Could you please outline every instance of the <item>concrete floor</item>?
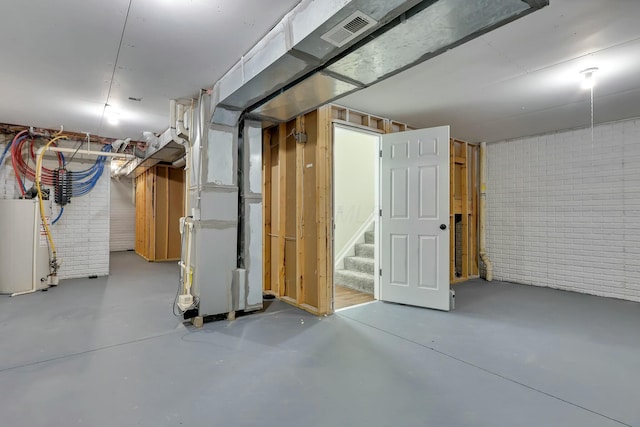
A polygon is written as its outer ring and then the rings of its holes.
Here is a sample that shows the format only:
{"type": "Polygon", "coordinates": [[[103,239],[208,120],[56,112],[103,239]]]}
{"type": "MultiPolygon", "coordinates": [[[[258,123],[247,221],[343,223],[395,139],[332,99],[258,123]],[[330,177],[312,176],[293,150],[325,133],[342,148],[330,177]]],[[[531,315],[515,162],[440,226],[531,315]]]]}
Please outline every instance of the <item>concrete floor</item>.
{"type": "Polygon", "coordinates": [[[201,331],[188,327],[170,313],[178,276],[175,263],[150,265],[129,252],[112,256],[112,276],[103,279],[66,281],[48,292],[15,298],[0,298],[0,426],[255,426],[601,426],[640,425],[640,304],[530,287],[477,281],[457,286],[457,311],[446,313],[378,302],[320,319],[276,301],[264,313],[243,317],[233,322],[209,322],[201,331]]]}

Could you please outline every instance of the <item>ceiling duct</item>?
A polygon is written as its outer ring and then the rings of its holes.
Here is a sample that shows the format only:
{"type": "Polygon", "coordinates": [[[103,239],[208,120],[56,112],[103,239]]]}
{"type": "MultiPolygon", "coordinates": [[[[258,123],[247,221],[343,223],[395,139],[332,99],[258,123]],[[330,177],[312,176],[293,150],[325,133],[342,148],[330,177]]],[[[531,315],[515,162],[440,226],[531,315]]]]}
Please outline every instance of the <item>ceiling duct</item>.
{"type": "Polygon", "coordinates": [[[143,135],[147,142],[146,150],[142,152],[136,147],[133,152],[138,158],[127,165],[125,174],[128,176],[133,173],[136,177],[146,170],[159,163],[172,164],[185,155],[185,150],[184,145],[186,141],[178,135],[185,133],[184,124],[184,106],[171,99],[170,104],[170,127],[160,135],[156,136],[149,132],[143,132],[143,135]]]}
{"type": "Polygon", "coordinates": [[[476,37],[548,5],[547,0],[379,0],[303,0],[217,82],[213,92],[211,122],[233,126],[245,111],[264,120],[276,122],[285,121],[299,114],[371,85],[476,37]]]}
{"type": "Polygon", "coordinates": [[[321,36],[321,38],[337,47],[341,47],[358,37],[377,24],[375,20],[360,11],[357,11],[343,21],[338,25],[321,36]]]}
{"type": "MultiPolygon", "coordinates": [[[[232,67],[214,86],[212,95],[211,122],[218,124],[232,126],[238,122],[240,116],[247,108],[260,102],[294,82],[310,74],[378,28],[391,21],[421,2],[417,0],[303,0],[290,12],[259,42],[232,67]],[[338,34],[341,28],[344,33],[338,34]]],[[[346,90],[353,90],[353,85],[337,84],[330,85],[341,94],[346,90]]]]}

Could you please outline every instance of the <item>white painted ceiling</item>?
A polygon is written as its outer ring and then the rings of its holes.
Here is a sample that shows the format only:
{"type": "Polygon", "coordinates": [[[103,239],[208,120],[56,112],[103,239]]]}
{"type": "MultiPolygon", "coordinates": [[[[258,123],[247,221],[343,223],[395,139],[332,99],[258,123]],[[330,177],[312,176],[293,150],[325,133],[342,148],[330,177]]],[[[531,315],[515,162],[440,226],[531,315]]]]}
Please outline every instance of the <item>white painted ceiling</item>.
{"type": "Polygon", "coordinates": [[[196,96],[201,88],[210,88],[235,62],[270,30],[299,0],[17,0],[2,2],[0,9],[0,123],[28,125],[55,129],[62,125],[69,131],[88,132],[109,137],[131,137],[139,139],[143,130],[158,132],[169,127],[169,99],[196,96]],[[120,110],[120,123],[116,128],[103,119],[103,108],[106,102],[120,110]],[[128,101],[129,97],[142,98],[141,102],[128,101]]]}
{"type": "MultiPolygon", "coordinates": [[[[209,88],[287,12],[299,2],[296,0],[24,0],[3,2],[0,29],[0,122],[56,128],[63,124],[67,130],[119,137],[139,138],[142,130],[163,131],[168,125],[168,99],[193,97],[202,88],[209,88]],[[106,101],[120,110],[120,126],[110,126],[102,116],[106,101]],[[128,97],[142,98],[142,102],[128,101],[128,97]]],[[[640,116],[640,0],[551,0],[551,5],[372,87],[337,101],[341,104],[420,127],[450,124],[453,136],[470,141],[491,141],[589,125],[589,92],[580,89],[580,69],[599,66],[595,91],[595,123],[640,116]]]]}
{"type": "Polygon", "coordinates": [[[580,88],[581,70],[594,66],[600,69],[596,74],[597,85],[594,89],[594,121],[600,123],[640,116],[640,0],[550,0],[550,6],[509,24],[367,89],[342,99],[340,104],[421,127],[450,125],[452,136],[472,142],[499,140],[590,125],[590,92],[580,88]]]}

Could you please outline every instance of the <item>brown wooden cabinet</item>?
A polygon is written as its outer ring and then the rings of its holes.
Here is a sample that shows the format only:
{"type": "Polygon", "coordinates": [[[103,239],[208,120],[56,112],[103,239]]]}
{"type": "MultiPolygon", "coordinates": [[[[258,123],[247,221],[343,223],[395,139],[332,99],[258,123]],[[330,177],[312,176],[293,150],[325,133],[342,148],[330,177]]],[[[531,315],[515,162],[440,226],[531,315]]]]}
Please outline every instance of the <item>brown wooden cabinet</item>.
{"type": "Polygon", "coordinates": [[[179,228],[179,218],[184,216],[184,169],[161,165],[156,165],[139,175],[136,179],[136,253],[149,261],[164,261],[180,259],[181,246],[179,228]]]}

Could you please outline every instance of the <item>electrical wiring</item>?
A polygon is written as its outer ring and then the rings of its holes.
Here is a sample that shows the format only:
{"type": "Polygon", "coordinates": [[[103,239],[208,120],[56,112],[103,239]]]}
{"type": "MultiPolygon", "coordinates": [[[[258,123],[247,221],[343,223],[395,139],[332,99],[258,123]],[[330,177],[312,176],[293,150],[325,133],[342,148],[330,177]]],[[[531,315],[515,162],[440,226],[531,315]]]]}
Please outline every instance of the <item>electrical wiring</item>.
{"type": "Polygon", "coordinates": [[[2,165],[6,156],[6,155],[10,150],[15,141],[23,135],[29,131],[25,130],[24,130],[20,132],[6,145],[1,157],[0,158],[0,167],[2,167],[2,165]]]}
{"type": "MultiPolygon", "coordinates": [[[[35,165],[36,161],[34,147],[35,142],[33,140],[29,140],[29,147],[27,147],[28,155],[27,160],[23,157],[24,151],[24,146],[27,141],[25,136],[18,139],[18,140],[12,147],[12,160],[14,168],[14,172],[17,180],[22,181],[19,176],[24,176],[25,180],[35,181],[35,175],[36,171],[29,165],[28,159],[31,158],[35,165]]],[[[54,184],[54,177],[55,171],[43,166],[42,169],[42,177],[41,179],[44,184],[50,186],[54,184]]],[[[61,168],[64,164],[64,157],[58,153],[58,163],[61,168]]],[[[21,190],[27,192],[23,182],[21,190]]]]}
{"type": "MultiPolygon", "coordinates": [[[[20,190],[23,195],[26,193],[26,186],[24,182],[28,180],[34,182],[36,179],[36,170],[32,168],[24,157],[24,152],[28,150],[27,159],[32,158],[36,164],[34,141],[27,141],[25,136],[21,136],[12,147],[12,159],[14,166],[14,171],[17,181],[19,181],[20,190]],[[29,146],[25,148],[26,142],[29,142],[29,146]]],[[[82,196],[88,194],[95,186],[102,175],[107,157],[103,156],[99,156],[93,165],[87,169],[78,171],[71,171],[72,183],[72,196],[82,196]]],[[[55,182],[56,170],[51,169],[41,166],[41,174],[40,181],[42,185],[49,186],[54,186],[55,182]]],[[[64,167],[68,164],[61,152],[57,153],[59,166],[64,167]]],[[[111,145],[105,145],[101,150],[107,152],[111,151],[111,145]]]]}
{"type": "Polygon", "coordinates": [[[64,207],[61,207],[60,211],[57,216],[52,222],[51,225],[55,225],[61,218],[63,214],[64,210],[64,207]]]}

